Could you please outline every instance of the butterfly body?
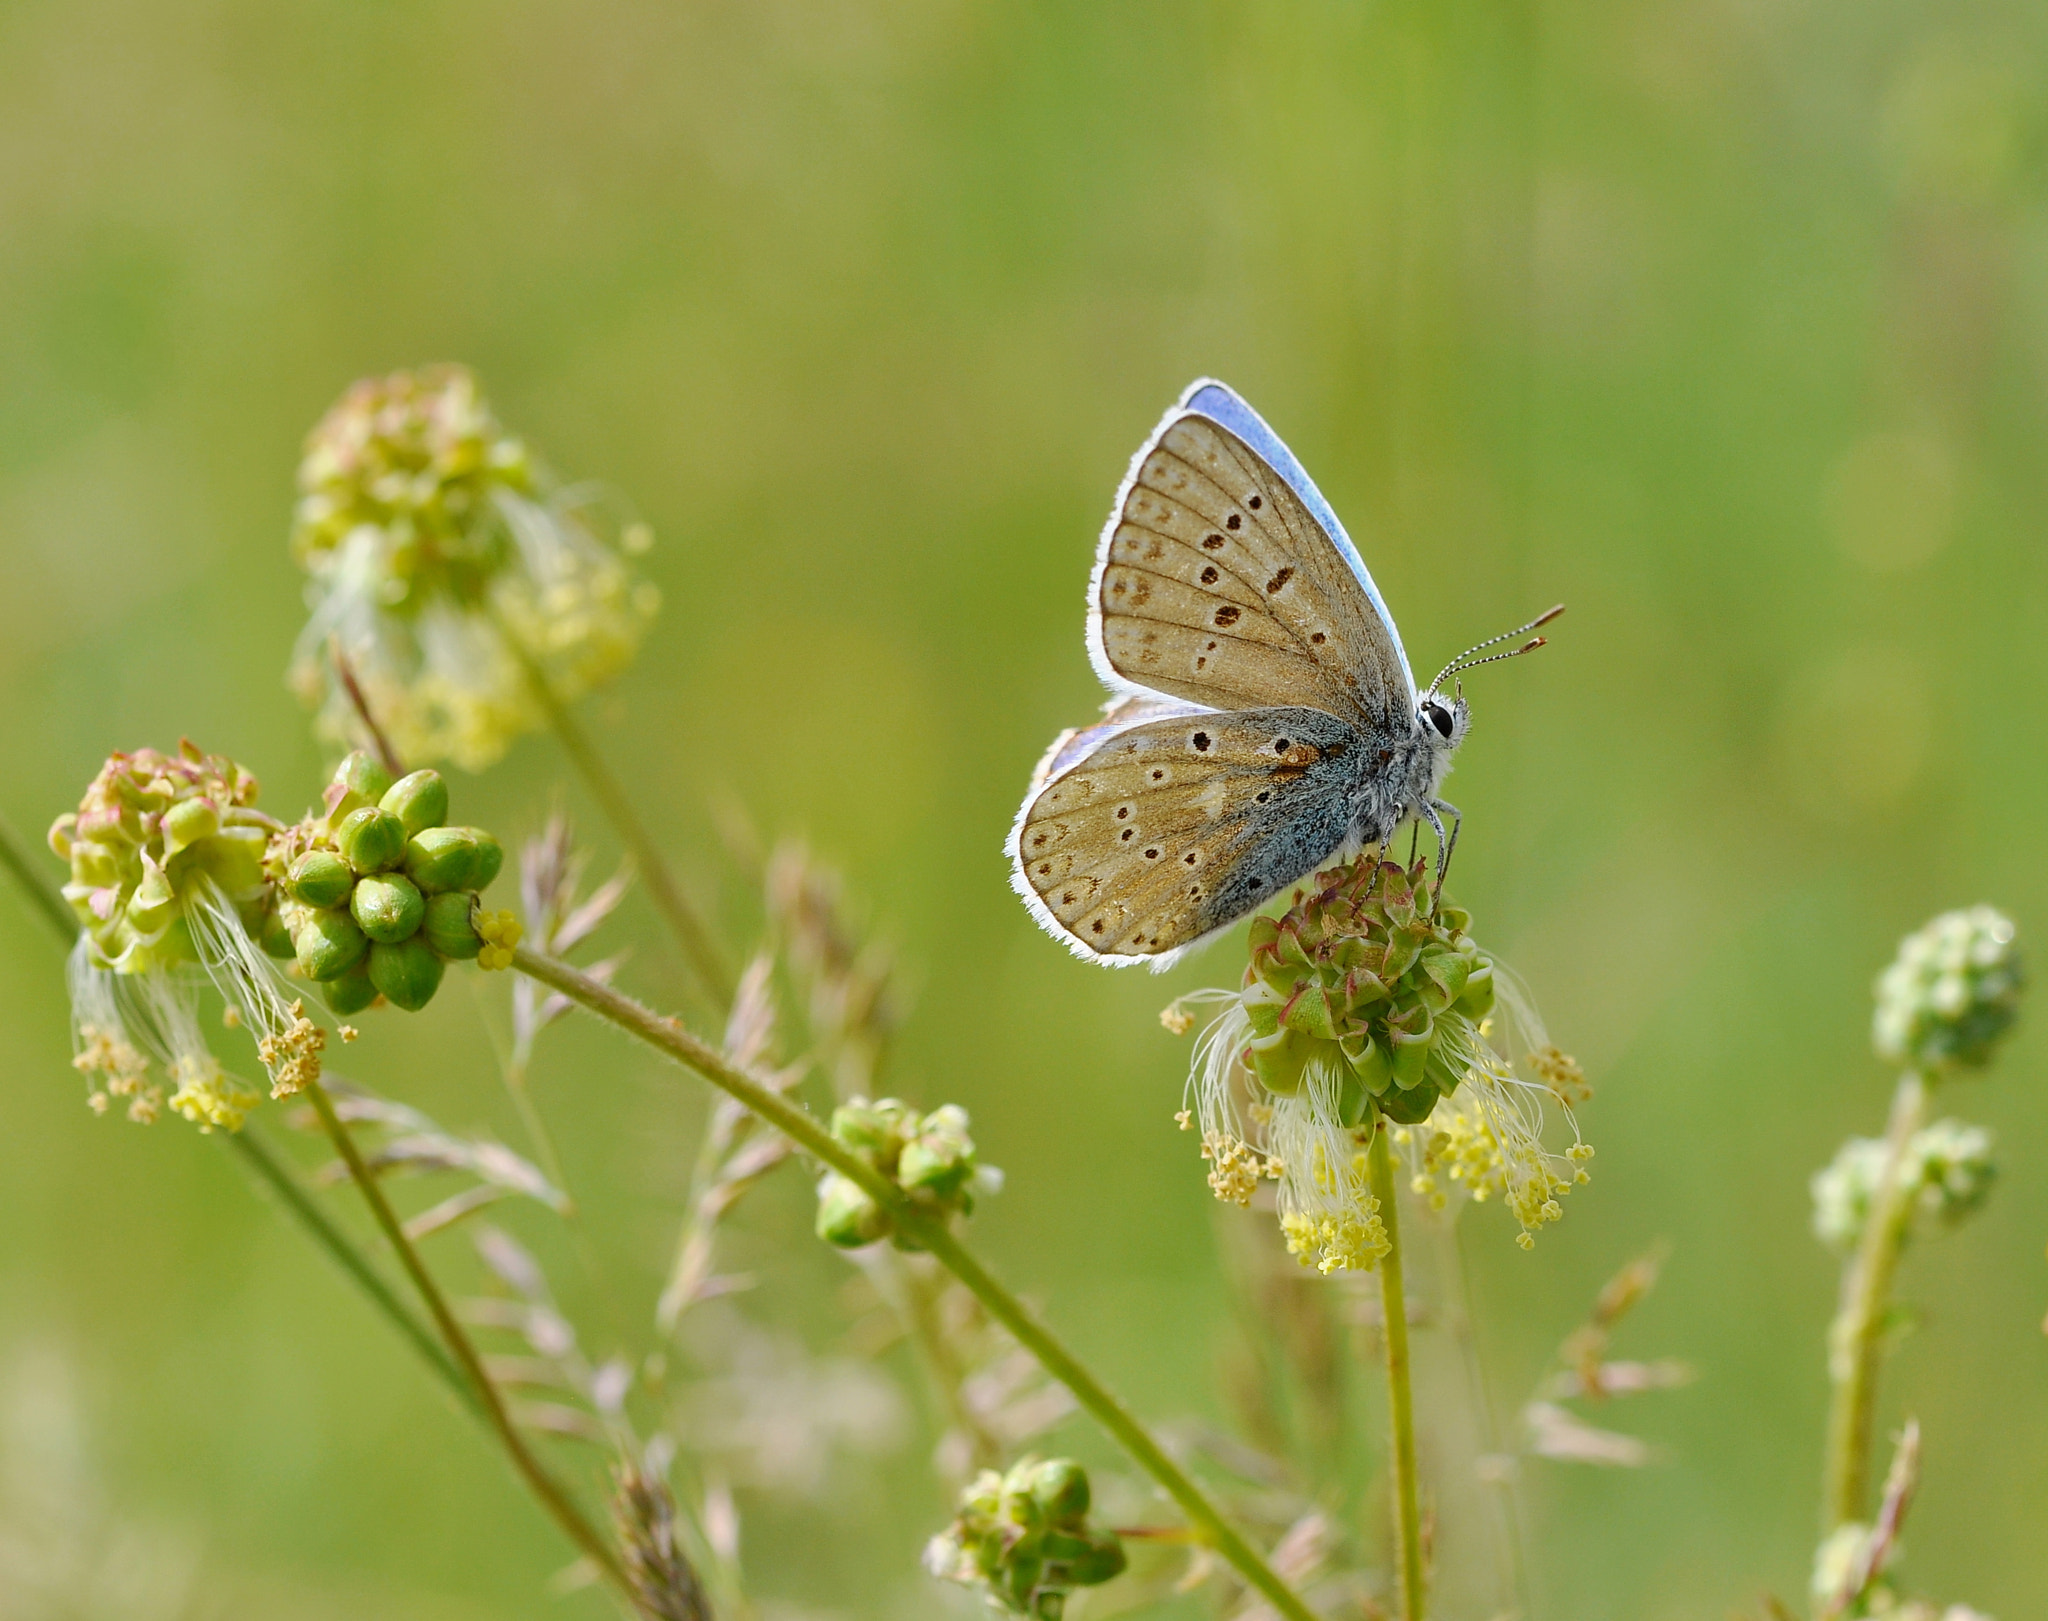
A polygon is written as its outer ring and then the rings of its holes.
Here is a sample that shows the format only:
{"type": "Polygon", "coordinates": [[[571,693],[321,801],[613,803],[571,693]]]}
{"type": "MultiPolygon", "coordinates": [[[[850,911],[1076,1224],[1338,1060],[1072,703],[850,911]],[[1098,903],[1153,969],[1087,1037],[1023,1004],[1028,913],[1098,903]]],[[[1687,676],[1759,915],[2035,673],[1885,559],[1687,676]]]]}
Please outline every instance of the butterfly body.
{"type": "Polygon", "coordinates": [[[1333,512],[1278,437],[1226,386],[1205,380],[1190,387],[1137,453],[1102,536],[1089,594],[1088,651],[1114,697],[1101,723],[1061,737],[1041,762],[1009,840],[1014,886],[1042,926],[1090,961],[1164,967],[1336,855],[1382,843],[1412,817],[1440,826],[1438,789],[1469,723],[1464,701],[1418,694],[1390,614],[1333,512]]]}

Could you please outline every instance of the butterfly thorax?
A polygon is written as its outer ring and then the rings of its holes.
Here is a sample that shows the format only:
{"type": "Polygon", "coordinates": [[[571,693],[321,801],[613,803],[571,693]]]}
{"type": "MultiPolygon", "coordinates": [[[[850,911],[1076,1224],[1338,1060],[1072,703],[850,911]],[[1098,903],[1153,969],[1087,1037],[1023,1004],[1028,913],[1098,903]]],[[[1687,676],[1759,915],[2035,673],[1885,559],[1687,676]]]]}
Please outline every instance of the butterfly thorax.
{"type": "Polygon", "coordinates": [[[1348,787],[1351,814],[1349,833],[1343,848],[1347,854],[1386,842],[1405,821],[1421,818],[1449,771],[1468,724],[1464,703],[1439,706],[1452,721],[1449,733],[1442,732],[1428,717],[1428,705],[1408,716],[1402,733],[1367,737],[1348,787]]]}

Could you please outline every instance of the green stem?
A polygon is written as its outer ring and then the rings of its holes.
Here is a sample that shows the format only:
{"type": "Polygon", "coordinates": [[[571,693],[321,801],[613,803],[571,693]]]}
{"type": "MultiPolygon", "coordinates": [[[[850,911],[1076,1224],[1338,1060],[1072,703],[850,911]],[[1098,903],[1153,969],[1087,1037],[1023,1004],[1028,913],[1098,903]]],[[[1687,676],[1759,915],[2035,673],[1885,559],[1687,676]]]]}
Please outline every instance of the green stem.
{"type": "Polygon", "coordinates": [[[1370,1182],[1389,1245],[1379,1264],[1391,1437],[1390,1456],[1403,1621],[1423,1621],[1426,1611],[1425,1577],[1420,1530],[1410,1357],[1396,1196],[1388,1131],[1383,1126],[1375,1135],[1368,1159],[1370,1182]]]}
{"type": "Polygon", "coordinates": [[[291,1212],[317,1244],[338,1264],[475,1416],[485,1416],[475,1390],[419,1318],[398,1296],[366,1257],[319,1208],[273,1151],[246,1127],[241,1131],[227,1135],[224,1139],[291,1212]]]}
{"type": "Polygon", "coordinates": [[[474,1346],[424,1264],[323,1087],[316,1079],[306,1089],[327,1134],[434,1320],[447,1347],[461,1367],[519,1474],[552,1518],[604,1578],[631,1602],[634,1597],[633,1587],[613,1550],[588,1522],[566,1492],[534,1456],[511,1419],[474,1346]]]}
{"type": "Polygon", "coordinates": [[[11,824],[0,817],[0,866],[4,866],[34,910],[55,932],[67,951],[78,936],[78,922],[56,887],[48,881],[31,847],[11,824]]]}
{"type": "Polygon", "coordinates": [[[679,887],[650,831],[636,813],[627,792],[554,689],[544,670],[508,627],[499,626],[505,642],[524,668],[530,687],[565,753],[628,851],[644,885],[675,938],[698,981],[720,1010],[730,1005],[735,985],[712,936],[679,887]]]}
{"type": "Polygon", "coordinates": [[[1830,1329],[1829,1346],[1832,1388],[1824,1485],[1824,1525],[1827,1530],[1863,1520],[1869,1477],[1876,1392],[1894,1276],[1909,1233],[1916,1192],[1902,1175],[1913,1138],[1925,1123],[1929,1088],[1919,1073],[1910,1071],[1901,1078],[1892,1103],[1884,1161],[1856,1253],[1844,1269],[1840,1304],[1830,1329]]]}
{"type": "Polygon", "coordinates": [[[1313,1613],[1222,1515],[1191,1477],[1172,1460],[1122,1401],[1101,1384],[1034,1315],[981,1265],[942,1221],[932,1218],[906,1197],[899,1187],[837,1141],[812,1115],[734,1066],[676,1020],[665,1018],[568,964],[521,946],[515,949],[513,967],[564,994],[589,1011],[700,1074],[783,1133],[812,1157],[855,1183],[889,1213],[899,1233],[951,1272],[1043,1367],[1073,1393],[1079,1403],[1180,1506],[1204,1541],[1279,1613],[1293,1621],[1314,1621],[1313,1613]]]}
{"type": "MultiPolygon", "coordinates": [[[[420,1320],[397,1296],[366,1255],[320,1209],[282,1159],[246,1128],[223,1139],[277,1196],[306,1233],[362,1290],[365,1296],[464,1403],[481,1416],[475,1393],[420,1320]]],[[[77,938],[77,922],[12,826],[0,818],[0,862],[67,950],[77,938]]]]}

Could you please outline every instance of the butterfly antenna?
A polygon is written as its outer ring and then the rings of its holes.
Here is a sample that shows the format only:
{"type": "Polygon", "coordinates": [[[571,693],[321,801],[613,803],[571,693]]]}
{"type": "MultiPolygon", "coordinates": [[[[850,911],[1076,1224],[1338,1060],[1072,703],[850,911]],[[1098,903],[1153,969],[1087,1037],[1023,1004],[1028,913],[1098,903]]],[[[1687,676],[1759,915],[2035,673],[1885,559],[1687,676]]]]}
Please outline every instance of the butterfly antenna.
{"type": "Polygon", "coordinates": [[[1474,659],[1473,655],[1504,641],[1527,634],[1550,622],[1564,611],[1564,605],[1559,603],[1524,625],[1485,640],[1467,649],[1447,664],[1431,683],[1428,692],[1439,691],[1444,680],[1465,670],[1523,655],[1547,644],[1547,639],[1538,635],[1521,647],[1480,659],[1474,659]]]}

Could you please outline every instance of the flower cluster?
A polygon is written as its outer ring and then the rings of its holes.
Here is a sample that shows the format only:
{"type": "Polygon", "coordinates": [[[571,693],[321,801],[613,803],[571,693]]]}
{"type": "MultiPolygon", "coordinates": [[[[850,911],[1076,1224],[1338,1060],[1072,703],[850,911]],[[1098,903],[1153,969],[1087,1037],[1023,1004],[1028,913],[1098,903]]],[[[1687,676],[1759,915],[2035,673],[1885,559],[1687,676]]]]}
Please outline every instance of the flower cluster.
{"type": "Polygon", "coordinates": [[[471,770],[488,766],[517,735],[546,723],[536,678],[560,701],[605,682],[630,662],[659,602],[654,586],[637,578],[622,555],[646,549],[645,526],[625,524],[614,546],[601,536],[600,511],[593,501],[553,489],[523,443],[503,430],[465,367],[439,366],[357,382],[309,435],[301,468],[292,550],[309,575],[310,618],[295,652],[292,682],[320,710],[322,731],[339,742],[352,733],[351,701],[330,668],[330,642],[340,652],[401,757],[453,760],[471,770]]]}
{"type": "Polygon", "coordinates": [[[1116,1533],[1087,1525],[1091,1491],[1085,1470],[1073,1460],[1025,1458],[1003,1475],[986,1469],[963,1492],[960,1509],[952,1524],[928,1543],[923,1560],[931,1575],[980,1589],[992,1607],[1004,1612],[1055,1621],[1063,1614],[1066,1594],[1072,1588],[1102,1584],[1122,1573],[1127,1560],[1116,1533]]]}
{"type": "MultiPolygon", "coordinates": [[[[1559,1156],[1541,1141],[1545,1103],[1569,1110],[1586,1092],[1576,1064],[1549,1044],[1519,984],[1470,938],[1467,913],[1432,901],[1425,864],[1408,869],[1366,855],[1318,876],[1285,914],[1252,921],[1249,966],[1238,992],[1203,992],[1183,1001],[1223,1003],[1197,1045],[1184,1126],[1199,1118],[1211,1189],[1227,1201],[1248,1204],[1261,1178],[1277,1180],[1281,1223],[1292,1253],[1326,1272],[1372,1268],[1387,1245],[1377,1203],[1367,1188],[1366,1153],[1383,1121],[1407,1156],[1416,1192],[1441,1199],[1438,1173],[1478,1199],[1499,1198],[1529,1233],[1561,1214],[1558,1197],[1586,1177],[1584,1143],[1559,1156]]],[[[1186,1016],[1175,1008],[1166,1022],[1185,1028],[1186,1016]]]]}
{"type": "Polygon", "coordinates": [[[2015,1019],[2024,978],[2012,920],[1987,905],[1942,914],[1902,942],[1897,957],[1877,980],[1873,1038],[1879,1057],[1931,1073],[1983,1066],[2015,1019]]]}
{"type": "MultiPolygon", "coordinates": [[[[919,1206],[940,1217],[971,1213],[976,1191],[992,1191],[1000,1185],[1000,1172],[978,1164],[966,1111],[949,1104],[922,1115],[914,1106],[895,1099],[869,1100],[857,1098],[835,1109],[831,1124],[832,1136],[896,1185],[919,1206]]],[[[819,1180],[816,1231],[820,1237],[839,1247],[856,1248],[896,1235],[890,1214],[853,1180],[830,1170],[819,1180]]]]}
{"type": "MultiPolygon", "coordinates": [[[[1990,1132],[1950,1117],[1931,1124],[1911,1137],[1897,1172],[1917,1219],[1953,1226],[1983,1205],[1996,1176],[1990,1132]]],[[[1858,1244],[1890,1152],[1884,1139],[1849,1138],[1831,1163],[1811,1178],[1815,1234],[1832,1247],[1847,1253],[1858,1244]]]]}
{"type": "Polygon", "coordinates": [[[198,1023],[199,987],[209,978],[228,1002],[230,1022],[249,1025],[277,1096],[295,1091],[318,1072],[323,1037],[254,942],[276,926],[276,897],[265,871],[265,851],[279,824],[255,808],[257,780],[229,758],[205,755],[188,742],[173,756],[149,748],[110,756],[87,790],[77,811],[59,818],[49,832],[50,849],[71,868],[64,892],[82,924],[70,969],[76,1067],[93,1083],[88,1101],[100,1112],[121,1099],[131,1120],[153,1121],[167,1103],[163,1086],[151,1076],[151,1063],[162,1065],[172,1086],[167,1105],[203,1128],[238,1128],[259,1094],[227,1073],[209,1048],[198,1023]]]}
{"type": "Polygon", "coordinates": [[[503,864],[502,846],[480,828],[448,825],[449,794],[445,780],[430,768],[396,780],[365,752],[346,756],[324,794],[322,807],[269,840],[265,867],[280,893],[275,927],[264,943],[278,955],[291,955],[305,976],[323,987],[328,1006],[339,1016],[361,1011],[381,996],[400,1008],[416,1011],[432,1000],[449,960],[476,959],[487,947],[477,922],[477,892],[490,885],[503,864]]]}

